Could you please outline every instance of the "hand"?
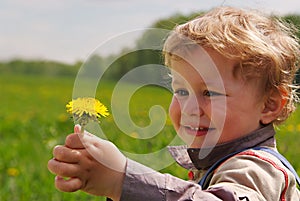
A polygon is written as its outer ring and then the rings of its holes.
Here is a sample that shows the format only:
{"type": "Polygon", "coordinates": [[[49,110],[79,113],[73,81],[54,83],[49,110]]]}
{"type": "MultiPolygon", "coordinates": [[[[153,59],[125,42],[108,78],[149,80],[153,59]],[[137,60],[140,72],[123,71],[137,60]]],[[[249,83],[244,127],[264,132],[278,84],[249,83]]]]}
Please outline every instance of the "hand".
{"type": "Polygon", "coordinates": [[[74,133],[67,136],[65,143],[65,145],[56,146],[53,151],[54,158],[48,161],[48,168],[52,173],[56,174],[55,183],[56,188],[65,192],[73,192],[79,190],[81,190],[94,195],[105,196],[112,198],[115,200],[119,200],[121,194],[126,165],[126,158],[117,148],[113,143],[99,138],[87,132],[84,133],[84,135],[80,134],[80,126],[76,125],[74,128],[74,133]]]}

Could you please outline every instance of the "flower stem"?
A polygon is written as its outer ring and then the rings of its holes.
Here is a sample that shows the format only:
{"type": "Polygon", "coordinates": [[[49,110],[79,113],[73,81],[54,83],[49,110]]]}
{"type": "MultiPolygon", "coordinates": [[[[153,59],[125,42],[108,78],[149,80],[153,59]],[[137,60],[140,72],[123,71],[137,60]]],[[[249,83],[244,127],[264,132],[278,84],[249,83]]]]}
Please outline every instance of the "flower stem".
{"type": "Polygon", "coordinates": [[[84,127],[86,126],[82,125],[80,130],[80,134],[84,134],[84,127]]]}

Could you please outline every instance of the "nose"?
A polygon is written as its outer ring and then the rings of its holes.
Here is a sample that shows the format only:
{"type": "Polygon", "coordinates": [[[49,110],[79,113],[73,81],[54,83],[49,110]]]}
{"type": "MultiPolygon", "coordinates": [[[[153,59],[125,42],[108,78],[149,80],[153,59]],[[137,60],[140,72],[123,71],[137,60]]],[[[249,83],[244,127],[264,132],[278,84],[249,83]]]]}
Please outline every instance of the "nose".
{"type": "Polygon", "coordinates": [[[203,115],[203,110],[201,106],[202,105],[201,101],[202,102],[200,97],[197,98],[195,95],[191,95],[183,102],[182,103],[182,107],[181,105],[182,110],[182,114],[189,116],[195,116],[199,117],[203,115]]]}

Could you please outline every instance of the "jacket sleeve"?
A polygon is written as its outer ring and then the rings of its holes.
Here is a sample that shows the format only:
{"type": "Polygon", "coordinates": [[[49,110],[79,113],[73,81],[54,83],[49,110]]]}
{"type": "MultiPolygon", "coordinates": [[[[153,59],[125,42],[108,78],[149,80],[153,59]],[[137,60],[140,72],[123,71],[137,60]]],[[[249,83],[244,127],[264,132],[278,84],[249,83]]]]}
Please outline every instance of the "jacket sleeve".
{"type": "Polygon", "coordinates": [[[120,201],[139,201],[143,200],[152,201],[181,201],[185,200],[196,201],[219,201],[224,200],[231,201],[235,201],[239,200],[237,196],[228,188],[219,187],[206,191],[202,191],[201,186],[195,183],[183,180],[168,174],[162,174],[132,160],[128,159],[125,179],[123,184],[123,188],[121,197],[120,201]]]}

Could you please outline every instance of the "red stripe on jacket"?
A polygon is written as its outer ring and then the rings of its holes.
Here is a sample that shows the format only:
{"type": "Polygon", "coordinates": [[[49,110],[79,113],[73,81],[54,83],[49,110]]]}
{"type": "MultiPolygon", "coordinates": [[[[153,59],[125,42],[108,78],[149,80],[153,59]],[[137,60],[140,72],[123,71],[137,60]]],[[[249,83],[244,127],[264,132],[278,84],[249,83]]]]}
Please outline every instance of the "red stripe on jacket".
{"type": "Polygon", "coordinates": [[[254,156],[265,161],[269,163],[275,168],[279,170],[283,173],[285,181],[285,187],[282,192],[280,197],[281,201],[286,201],[285,196],[286,193],[288,188],[288,174],[286,170],[278,165],[272,160],[269,158],[259,155],[256,153],[250,150],[248,151],[242,152],[236,155],[247,155],[254,156]]]}

